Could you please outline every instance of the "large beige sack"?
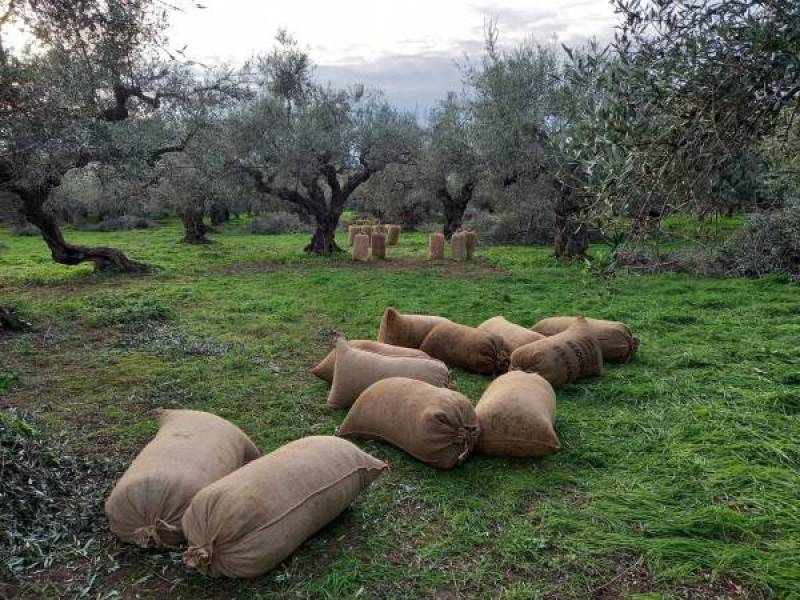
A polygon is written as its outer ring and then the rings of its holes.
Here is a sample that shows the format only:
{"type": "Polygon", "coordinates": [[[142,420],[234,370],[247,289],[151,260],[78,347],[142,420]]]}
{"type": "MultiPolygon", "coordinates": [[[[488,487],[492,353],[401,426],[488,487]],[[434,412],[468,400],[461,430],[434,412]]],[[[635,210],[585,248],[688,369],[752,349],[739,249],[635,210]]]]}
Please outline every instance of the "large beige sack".
{"type": "Polygon", "coordinates": [[[494,334],[503,339],[510,353],[519,347],[545,338],[546,336],[511,322],[506,319],[502,316],[497,316],[489,319],[480,324],[478,328],[494,334]]]}
{"type": "Polygon", "coordinates": [[[340,427],[338,435],[351,438],[384,440],[402,449],[415,458],[437,468],[449,469],[463,462],[472,450],[479,436],[478,420],[474,409],[466,397],[452,390],[436,387],[424,382],[403,378],[389,378],[373,384],[360,395],[340,427]]]}
{"type": "MultiPolygon", "coordinates": [[[[402,347],[383,343],[371,340],[348,340],[348,344],[353,348],[370,352],[386,356],[401,356],[431,359],[426,353],[418,349],[402,347]]],[[[336,347],[328,353],[328,354],[318,365],[311,370],[312,374],[330,383],[332,383],[336,361],[336,347]]]]}
{"type": "Polygon", "coordinates": [[[394,224],[388,226],[387,244],[391,246],[395,245],[399,242],[399,238],[401,229],[400,225],[394,224]]]}
{"type": "Polygon", "coordinates": [[[419,348],[424,338],[438,324],[450,322],[447,318],[437,316],[413,314],[401,314],[394,307],[389,307],[385,311],[380,324],[378,341],[388,344],[413,348],[419,348]]]}
{"type": "Polygon", "coordinates": [[[332,436],[313,436],[296,440],[253,462],[200,491],[193,499],[183,518],[183,527],[190,545],[183,557],[185,565],[213,577],[255,577],[275,568],[306,540],[343,512],[354,500],[386,467],[385,463],[368,455],[349,442],[332,436]]]}
{"type": "Polygon", "coordinates": [[[472,260],[474,257],[478,239],[477,234],[473,231],[465,231],[466,241],[466,256],[467,260],[472,260]]]}
{"type": "Polygon", "coordinates": [[[429,260],[439,260],[444,259],[445,238],[442,233],[431,233],[429,239],[429,260]]]}
{"type": "Polygon", "coordinates": [[[355,236],[360,233],[360,226],[354,225],[350,225],[348,228],[348,246],[353,246],[355,236]]]}
{"type": "Polygon", "coordinates": [[[552,386],[541,376],[520,371],[512,371],[495,379],[487,388],[476,407],[480,428],[480,434],[477,451],[483,454],[510,457],[528,457],[552,454],[560,449],[560,443],[553,427],[556,409],[556,397],[552,386]]]}
{"type": "Polygon", "coordinates": [[[260,456],[258,449],[242,431],[224,419],[208,413],[190,410],[163,410],[160,415],[160,428],[154,439],[145,446],[116,484],[105,504],[105,510],[111,529],[122,541],[148,548],[174,547],[182,542],[181,519],[191,500],[199,490],[239,468],[244,464],[260,456]]]}
{"type": "Polygon", "coordinates": [[[372,226],[370,225],[363,225],[361,228],[361,233],[367,236],[369,244],[371,245],[372,226]]]}
{"type": "Polygon", "coordinates": [[[354,237],[354,241],[352,255],[354,261],[364,262],[368,261],[369,255],[369,236],[362,234],[358,234],[354,237]]]}
{"type": "Polygon", "coordinates": [[[467,244],[465,232],[460,231],[452,235],[451,244],[452,258],[456,261],[463,261],[467,260],[467,244]]]}
{"type": "Polygon", "coordinates": [[[450,366],[457,367],[480,374],[493,375],[507,372],[509,364],[509,351],[504,341],[498,336],[487,331],[450,322],[437,325],[431,330],[420,345],[420,349],[434,358],[441,360],[450,366]]]}
{"type": "Polygon", "coordinates": [[[371,226],[372,233],[373,235],[377,233],[386,233],[386,230],[385,225],[381,224],[376,224],[371,226]]]}
{"type": "Polygon", "coordinates": [[[523,346],[514,351],[511,356],[511,365],[512,369],[538,373],[547,380],[555,388],[582,378],[601,374],[603,364],[602,353],[598,342],[585,318],[579,317],[569,328],[558,334],[523,346]]]}
{"type": "Polygon", "coordinates": [[[381,232],[377,232],[372,234],[372,258],[380,260],[385,259],[386,255],[386,235],[381,232]]]}
{"type": "Polygon", "coordinates": [[[350,347],[344,339],[338,339],[336,346],[336,363],[332,384],[327,401],[328,406],[335,408],[349,408],[365,389],[377,381],[392,377],[404,377],[424,381],[436,386],[444,387],[450,384],[449,370],[443,362],[429,358],[386,356],[350,347]]]}
{"type": "MultiPolygon", "coordinates": [[[[627,363],[639,349],[639,339],[633,336],[628,326],[624,322],[585,318],[602,349],[603,361],[627,363]]],[[[553,317],[540,320],[531,329],[546,336],[552,336],[562,332],[575,322],[578,317],[570,316],[568,317],[553,317]]]]}

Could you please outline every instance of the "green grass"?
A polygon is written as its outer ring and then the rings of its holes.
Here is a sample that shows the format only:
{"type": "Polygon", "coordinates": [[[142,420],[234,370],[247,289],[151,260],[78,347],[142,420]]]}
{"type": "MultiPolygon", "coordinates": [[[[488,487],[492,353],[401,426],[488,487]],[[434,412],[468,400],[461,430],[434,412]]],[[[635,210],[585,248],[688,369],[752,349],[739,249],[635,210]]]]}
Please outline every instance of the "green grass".
{"type": "MultiPolygon", "coordinates": [[[[335,331],[353,338],[374,338],[382,310],[391,303],[403,311],[439,314],[472,326],[497,313],[526,326],[549,315],[578,313],[627,321],[641,339],[641,351],[630,365],[608,365],[603,376],[559,389],[557,428],[563,451],[542,460],[506,460],[475,456],[452,472],[435,471],[386,445],[370,443],[362,447],[391,464],[391,470],[362,495],[352,508],[271,573],[251,581],[215,581],[183,572],[174,556],[122,548],[109,538],[94,542],[93,552],[115,557],[120,569],[95,579],[91,595],[112,590],[189,597],[451,598],[794,597],[800,587],[800,292],[779,280],[705,279],[679,274],[593,278],[579,265],[559,264],[543,247],[483,248],[478,261],[465,265],[425,262],[425,235],[406,234],[385,265],[355,265],[344,256],[328,259],[304,256],[305,236],[253,236],[232,225],[205,248],[180,244],[180,231],[173,223],[155,230],[111,234],[67,232],[72,241],[123,247],[133,258],[160,266],[154,274],[140,277],[97,277],[86,268],[54,265],[40,239],[0,235],[0,302],[13,302],[39,326],[34,333],[0,339],[0,405],[32,409],[52,430],[66,426],[82,449],[130,459],[155,431],[152,408],[178,406],[212,411],[236,422],[266,452],[302,435],[332,434],[344,415],[325,408],[326,386],[306,372],[330,349],[335,331]],[[141,321],[156,325],[143,336],[141,321]]],[[[476,403],[489,380],[457,370],[458,388],[476,403]]],[[[44,572],[29,585],[51,594],[60,588],[59,574],[44,572]]]]}

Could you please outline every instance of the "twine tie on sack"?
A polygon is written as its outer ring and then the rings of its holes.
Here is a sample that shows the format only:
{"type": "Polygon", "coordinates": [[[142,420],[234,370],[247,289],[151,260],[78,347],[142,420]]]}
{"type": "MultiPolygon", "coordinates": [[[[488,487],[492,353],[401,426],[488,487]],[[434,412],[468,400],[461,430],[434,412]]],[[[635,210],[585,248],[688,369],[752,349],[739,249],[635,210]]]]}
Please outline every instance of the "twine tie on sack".
{"type": "Polygon", "coordinates": [[[457,460],[459,464],[465,460],[469,454],[473,446],[478,433],[476,426],[467,426],[465,427],[460,427],[457,434],[456,439],[463,443],[463,449],[457,460]]]}
{"type": "Polygon", "coordinates": [[[177,527],[170,524],[159,518],[154,524],[138,528],[134,530],[133,535],[134,540],[137,545],[143,548],[162,548],[166,546],[160,537],[158,531],[159,527],[167,531],[178,531],[177,527]]]}
{"type": "Polygon", "coordinates": [[[191,569],[196,569],[198,570],[203,574],[207,576],[213,553],[212,549],[205,546],[191,546],[183,553],[183,561],[186,566],[191,569]]]}

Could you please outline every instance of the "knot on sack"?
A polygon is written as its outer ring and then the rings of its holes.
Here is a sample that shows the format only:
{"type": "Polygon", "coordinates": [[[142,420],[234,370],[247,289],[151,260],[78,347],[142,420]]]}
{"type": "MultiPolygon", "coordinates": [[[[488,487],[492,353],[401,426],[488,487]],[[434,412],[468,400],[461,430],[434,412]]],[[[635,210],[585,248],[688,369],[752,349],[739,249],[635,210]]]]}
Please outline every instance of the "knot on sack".
{"type": "Polygon", "coordinates": [[[134,542],[139,546],[143,548],[162,548],[167,547],[159,535],[159,529],[167,531],[177,531],[178,528],[160,519],[153,524],[146,526],[140,527],[134,530],[133,534],[134,542]]]}
{"type": "Polygon", "coordinates": [[[502,374],[508,372],[510,364],[510,354],[506,348],[502,348],[497,350],[495,360],[495,369],[493,375],[497,375],[502,374]]]}
{"type": "Polygon", "coordinates": [[[467,458],[478,439],[479,431],[478,426],[474,425],[467,425],[459,428],[456,436],[458,441],[463,444],[463,449],[457,460],[459,464],[467,458]]]}
{"type": "Polygon", "coordinates": [[[191,546],[183,553],[183,561],[186,566],[191,569],[196,569],[206,576],[208,573],[213,553],[211,549],[204,546],[191,546]]]}

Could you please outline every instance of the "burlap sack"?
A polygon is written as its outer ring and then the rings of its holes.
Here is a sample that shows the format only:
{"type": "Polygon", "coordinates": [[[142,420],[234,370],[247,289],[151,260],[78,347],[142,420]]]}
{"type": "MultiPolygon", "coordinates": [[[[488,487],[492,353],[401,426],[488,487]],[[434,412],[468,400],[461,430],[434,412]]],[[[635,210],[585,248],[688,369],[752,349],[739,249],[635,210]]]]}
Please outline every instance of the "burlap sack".
{"type": "Polygon", "coordinates": [[[433,328],[420,345],[420,349],[434,358],[441,360],[451,367],[459,367],[466,370],[485,375],[494,375],[507,372],[509,364],[509,351],[502,338],[487,331],[450,322],[440,324],[433,328]]]}
{"type": "Polygon", "coordinates": [[[400,225],[393,224],[388,226],[387,244],[391,246],[395,245],[399,242],[399,238],[401,229],[400,225]]]}
{"type": "Polygon", "coordinates": [[[376,225],[372,225],[372,234],[379,233],[386,233],[386,226],[382,224],[374,224],[376,225]]]}
{"type": "MultiPolygon", "coordinates": [[[[431,359],[427,354],[418,349],[402,347],[383,343],[371,340],[347,340],[350,347],[365,351],[371,352],[385,356],[401,356],[431,359]]],[[[333,378],[336,361],[336,347],[328,353],[328,354],[318,365],[310,371],[317,377],[331,383],[333,378]]]]}
{"type": "Polygon", "coordinates": [[[185,565],[213,577],[255,577],[272,569],[294,552],[301,544],[344,511],[354,500],[386,467],[385,463],[365,453],[351,443],[332,436],[313,436],[296,440],[253,462],[200,491],[194,498],[184,516],[182,524],[190,545],[183,557],[185,565]]]}
{"type": "Polygon", "coordinates": [[[365,225],[361,227],[361,234],[368,236],[368,243],[371,244],[372,226],[368,225],[365,225]]]}
{"type": "Polygon", "coordinates": [[[372,250],[371,254],[373,259],[381,260],[386,258],[386,233],[373,233],[372,238],[372,250]]]}
{"type": "Polygon", "coordinates": [[[385,311],[380,324],[378,336],[378,341],[387,344],[412,348],[418,348],[427,334],[438,324],[451,322],[447,319],[439,316],[412,314],[402,314],[392,307],[388,307],[385,311]]]}
{"type": "Polygon", "coordinates": [[[123,541],[147,548],[174,547],[182,542],[181,519],[191,500],[199,490],[239,468],[244,464],[260,456],[258,449],[242,431],[224,419],[208,413],[190,410],[163,410],[160,415],[160,427],[156,436],[140,452],[115,486],[105,504],[105,512],[109,520],[111,530],[123,541]]]}
{"type": "Polygon", "coordinates": [[[478,239],[477,234],[473,231],[465,231],[466,241],[466,254],[467,260],[472,260],[474,257],[478,239]]]}
{"type": "Polygon", "coordinates": [[[520,371],[512,371],[495,379],[486,390],[477,405],[476,410],[480,426],[480,434],[477,451],[483,454],[508,457],[524,457],[541,456],[557,452],[560,448],[560,442],[553,428],[556,408],[556,397],[552,386],[541,376],[520,371]]]}
{"type": "Polygon", "coordinates": [[[369,248],[370,244],[368,235],[363,234],[358,234],[354,237],[354,241],[352,255],[354,261],[367,262],[369,258],[369,248]]]}
{"type": "Polygon", "coordinates": [[[393,377],[404,377],[424,381],[436,386],[443,387],[449,385],[449,370],[443,362],[429,358],[421,358],[394,356],[385,356],[349,347],[345,340],[340,338],[337,342],[334,376],[327,401],[328,406],[335,408],[349,408],[362,392],[373,383],[382,379],[393,377]]]}
{"type": "Polygon", "coordinates": [[[360,233],[360,226],[354,225],[350,225],[348,228],[348,246],[353,246],[355,236],[360,233]]]}
{"type": "Polygon", "coordinates": [[[445,239],[443,233],[431,233],[429,239],[429,260],[440,260],[444,258],[445,239]]]}
{"type": "Polygon", "coordinates": [[[452,390],[436,387],[424,382],[403,378],[390,378],[375,383],[363,392],[348,413],[339,430],[338,435],[351,438],[384,440],[402,449],[415,458],[437,468],[449,469],[463,462],[472,450],[479,436],[478,420],[473,407],[463,395],[452,390]]]}
{"type": "Polygon", "coordinates": [[[452,235],[451,243],[452,258],[456,261],[463,261],[467,260],[467,245],[465,232],[460,231],[452,235]]]}
{"type": "Polygon", "coordinates": [[[537,373],[544,377],[555,388],[582,378],[601,374],[603,362],[601,349],[598,342],[585,318],[579,317],[569,328],[558,334],[523,346],[515,350],[511,356],[511,369],[537,373]]]}
{"type": "MultiPolygon", "coordinates": [[[[624,322],[585,318],[599,343],[603,354],[603,361],[627,363],[637,352],[639,345],[639,339],[633,336],[628,326],[624,322]]],[[[540,320],[531,329],[546,336],[551,336],[562,332],[575,322],[577,317],[571,316],[569,317],[553,317],[540,320]]]]}
{"type": "Polygon", "coordinates": [[[505,342],[509,352],[512,352],[519,347],[545,338],[542,334],[538,333],[509,321],[502,316],[497,316],[489,319],[480,324],[478,328],[498,336],[505,342]]]}

